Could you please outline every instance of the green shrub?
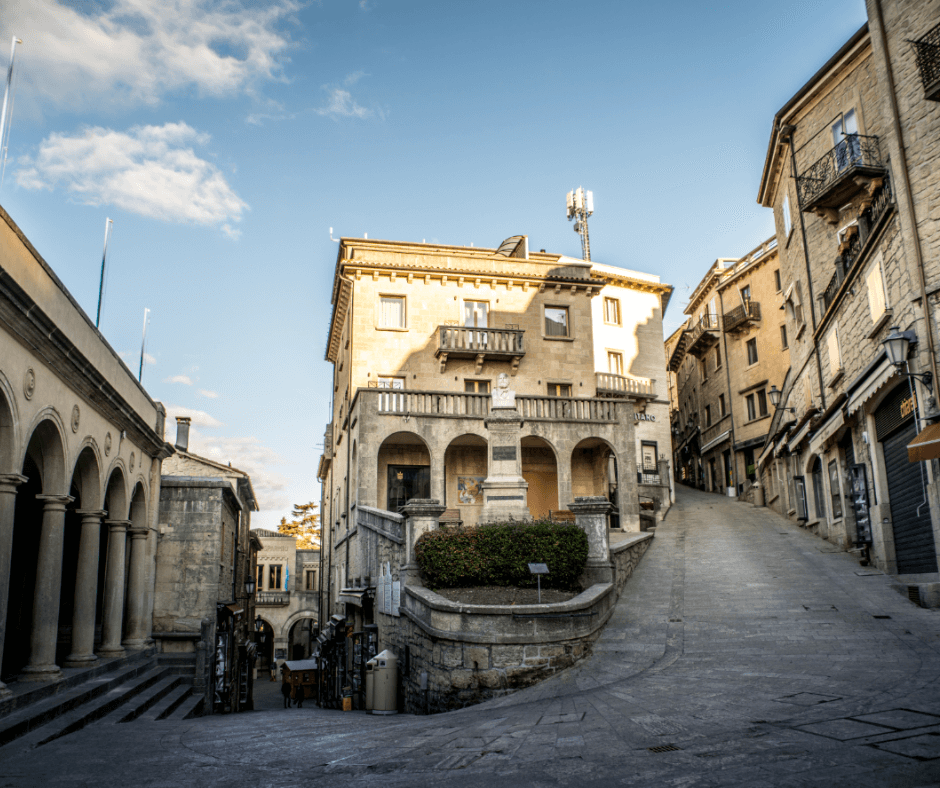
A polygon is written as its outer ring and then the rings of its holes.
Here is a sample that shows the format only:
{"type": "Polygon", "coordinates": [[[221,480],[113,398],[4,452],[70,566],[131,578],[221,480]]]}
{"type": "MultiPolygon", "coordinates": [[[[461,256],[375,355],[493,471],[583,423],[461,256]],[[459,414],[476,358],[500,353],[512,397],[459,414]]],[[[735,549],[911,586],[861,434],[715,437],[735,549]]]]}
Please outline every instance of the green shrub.
{"type": "Polygon", "coordinates": [[[430,588],[481,586],[505,586],[528,587],[536,585],[536,579],[529,571],[527,563],[546,563],[550,574],[542,576],[542,587],[574,590],[586,563],[588,552],[588,540],[583,530],[572,523],[538,522],[493,524],[464,529],[439,529],[424,534],[415,545],[416,560],[430,588]]]}

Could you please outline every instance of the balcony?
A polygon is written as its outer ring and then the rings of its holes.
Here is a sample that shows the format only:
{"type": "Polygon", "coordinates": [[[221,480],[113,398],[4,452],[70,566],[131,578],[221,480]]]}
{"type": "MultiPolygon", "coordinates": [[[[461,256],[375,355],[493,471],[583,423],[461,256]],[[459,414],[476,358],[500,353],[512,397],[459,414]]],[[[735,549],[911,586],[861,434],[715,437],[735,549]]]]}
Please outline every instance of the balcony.
{"type": "Polygon", "coordinates": [[[880,150],[878,137],[850,134],[797,177],[797,187],[802,211],[818,213],[831,221],[838,221],[837,210],[862,191],[873,192],[880,184],[886,173],[880,150]]]}
{"type": "Polygon", "coordinates": [[[654,399],[654,388],[655,380],[630,378],[615,374],[597,372],[596,377],[596,389],[598,397],[614,397],[640,399],[654,399]]]}
{"type": "MultiPolygon", "coordinates": [[[[374,407],[377,414],[422,417],[486,419],[490,412],[491,396],[486,394],[432,391],[418,391],[375,389],[359,389],[357,397],[361,398],[360,406],[374,407]]],[[[633,407],[622,399],[584,398],[516,395],[516,408],[525,421],[582,422],[598,422],[617,423],[633,417],[633,407]]]]}
{"type": "Polygon", "coordinates": [[[938,24],[919,40],[910,42],[914,47],[916,64],[918,68],[924,88],[925,100],[940,101],[940,24],[938,24]]]}
{"type": "Polygon", "coordinates": [[[700,359],[714,346],[719,342],[720,321],[718,315],[707,313],[691,328],[688,344],[688,351],[700,359]]]}
{"type": "Polygon", "coordinates": [[[752,301],[747,301],[746,303],[724,314],[723,318],[724,332],[731,334],[745,330],[761,320],[760,303],[752,301]]]}
{"type": "Polygon", "coordinates": [[[256,593],[255,602],[257,606],[288,606],[290,603],[290,592],[286,591],[264,591],[256,593]]]}
{"type": "Polygon", "coordinates": [[[465,327],[442,325],[439,329],[439,345],[436,355],[441,364],[441,372],[445,371],[448,358],[470,358],[476,360],[476,374],[481,374],[483,361],[511,361],[511,371],[515,373],[525,353],[524,344],[524,331],[517,328],[487,328],[465,327]]]}
{"type": "Polygon", "coordinates": [[[691,332],[687,330],[681,333],[670,357],[667,366],[668,371],[673,372],[677,372],[688,350],[688,343],[691,332]]]}

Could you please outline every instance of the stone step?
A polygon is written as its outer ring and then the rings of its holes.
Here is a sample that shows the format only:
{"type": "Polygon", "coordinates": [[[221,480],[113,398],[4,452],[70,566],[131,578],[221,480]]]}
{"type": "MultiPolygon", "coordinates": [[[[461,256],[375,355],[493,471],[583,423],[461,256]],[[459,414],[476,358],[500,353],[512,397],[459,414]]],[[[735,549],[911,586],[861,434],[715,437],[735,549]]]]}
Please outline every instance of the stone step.
{"type": "Polygon", "coordinates": [[[164,668],[152,668],[119,684],[103,694],[78,706],[67,712],[56,717],[47,724],[33,730],[15,743],[18,749],[32,749],[43,745],[81,729],[105,717],[137,695],[145,691],[165,677],[164,668]]]}
{"type": "Polygon", "coordinates": [[[153,705],[138,718],[142,721],[160,721],[168,718],[192,695],[193,691],[192,687],[186,683],[182,683],[169,692],[158,702],[153,705]]]}
{"type": "Polygon", "coordinates": [[[149,659],[122,665],[110,672],[92,676],[76,686],[60,688],[59,692],[39,699],[28,705],[18,708],[0,719],[0,746],[3,746],[48,724],[60,717],[71,713],[85,705],[96,700],[153,669],[149,659]]]}
{"type": "Polygon", "coordinates": [[[163,719],[171,720],[182,720],[194,718],[202,715],[205,698],[203,693],[195,691],[188,697],[174,710],[163,719]]]}
{"type": "Polygon", "coordinates": [[[164,672],[164,677],[145,691],[137,695],[110,714],[102,721],[114,723],[126,723],[134,721],[170,694],[184,682],[184,677],[176,675],[166,675],[166,668],[161,668],[164,672]]]}

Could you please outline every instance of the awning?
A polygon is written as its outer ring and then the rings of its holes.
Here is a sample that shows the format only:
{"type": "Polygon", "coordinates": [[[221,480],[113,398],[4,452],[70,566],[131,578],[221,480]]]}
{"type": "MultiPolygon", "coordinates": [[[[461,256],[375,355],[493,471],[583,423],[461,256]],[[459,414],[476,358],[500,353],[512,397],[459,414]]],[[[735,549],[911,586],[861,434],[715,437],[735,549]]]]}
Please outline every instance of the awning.
{"type": "Polygon", "coordinates": [[[858,389],[849,399],[845,409],[848,415],[852,415],[858,410],[886,384],[896,373],[893,365],[886,359],[870,374],[867,382],[858,389]]]}
{"type": "Polygon", "coordinates": [[[319,669],[320,665],[318,660],[314,658],[303,660],[286,661],[282,663],[289,671],[307,671],[319,669]]]}
{"type": "Polygon", "coordinates": [[[350,589],[342,589],[337,598],[337,602],[351,604],[358,607],[362,607],[362,599],[365,593],[365,589],[350,589]]]}
{"type": "Polygon", "coordinates": [[[810,431],[812,424],[812,419],[808,419],[804,424],[787,442],[791,452],[794,451],[807,436],[810,431]]]}
{"type": "Polygon", "coordinates": [[[701,454],[729,439],[731,431],[728,430],[701,447],[700,454],[701,454]]]}
{"type": "Polygon", "coordinates": [[[940,424],[931,424],[921,431],[907,447],[909,460],[911,462],[915,462],[924,461],[932,459],[940,459],[940,424]]]}
{"type": "Polygon", "coordinates": [[[822,425],[818,428],[810,445],[810,449],[811,453],[820,453],[830,440],[841,428],[845,423],[843,411],[838,410],[822,425]]]}

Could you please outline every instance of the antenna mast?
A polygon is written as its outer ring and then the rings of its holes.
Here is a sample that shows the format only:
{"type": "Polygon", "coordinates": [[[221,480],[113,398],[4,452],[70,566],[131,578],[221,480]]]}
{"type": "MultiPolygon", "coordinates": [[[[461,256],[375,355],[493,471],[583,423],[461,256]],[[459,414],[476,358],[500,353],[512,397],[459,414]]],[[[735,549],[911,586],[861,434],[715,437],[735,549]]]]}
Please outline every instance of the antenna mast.
{"type": "Polygon", "coordinates": [[[100,320],[102,305],[105,276],[106,262],[109,239],[113,222],[110,218],[106,218],[106,223],[103,255],[102,260],[99,289],[98,303],[96,321],[96,328],[100,328],[100,320]]]}
{"type": "Polygon", "coordinates": [[[144,312],[143,327],[142,341],[140,361],[138,381],[142,383],[142,372],[144,364],[146,339],[147,328],[149,323],[149,308],[145,308],[144,312]]]}
{"type": "Polygon", "coordinates": [[[577,189],[567,193],[566,200],[568,221],[574,219],[574,230],[581,237],[582,253],[582,259],[590,262],[590,245],[587,218],[593,214],[593,192],[585,191],[582,186],[577,189]]]}
{"type": "Polygon", "coordinates": [[[12,122],[13,91],[12,86],[13,80],[15,51],[17,43],[23,42],[14,35],[12,39],[10,62],[7,73],[5,93],[2,110],[0,114],[0,188],[2,185],[8,150],[10,130],[12,122]]]}

